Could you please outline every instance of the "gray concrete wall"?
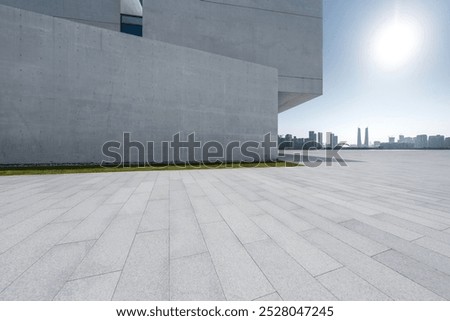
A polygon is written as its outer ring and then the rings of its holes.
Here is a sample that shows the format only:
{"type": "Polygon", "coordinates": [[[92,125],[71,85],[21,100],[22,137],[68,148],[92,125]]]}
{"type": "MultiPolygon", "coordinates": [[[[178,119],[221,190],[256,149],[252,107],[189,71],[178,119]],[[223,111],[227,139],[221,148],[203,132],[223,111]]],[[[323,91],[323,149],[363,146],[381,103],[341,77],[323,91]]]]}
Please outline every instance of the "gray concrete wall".
{"type": "Polygon", "coordinates": [[[283,111],[322,94],[322,0],[182,0],[153,0],[144,2],[144,21],[143,36],[148,38],[202,50],[277,68],[279,72],[279,112],[283,111]]]}
{"type": "Polygon", "coordinates": [[[0,43],[4,44],[0,52],[0,158],[0,164],[49,163],[96,163],[102,160],[101,147],[104,142],[111,140],[121,141],[123,132],[131,132],[132,140],[144,141],[151,140],[159,141],[171,139],[172,135],[179,131],[184,135],[195,132],[202,141],[215,140],[226,143],[232,140],[262,140],[265,133],[277,134],[277,73],[276,69],[191,49],[133,36],[0,5],[0,43]]]}
{"type": "Polygon", "coordinates": [[[48,15],[67,19],[112,30],[120,31],[120,0],[0,0],[0,4],[14,7],[48,15]]]}

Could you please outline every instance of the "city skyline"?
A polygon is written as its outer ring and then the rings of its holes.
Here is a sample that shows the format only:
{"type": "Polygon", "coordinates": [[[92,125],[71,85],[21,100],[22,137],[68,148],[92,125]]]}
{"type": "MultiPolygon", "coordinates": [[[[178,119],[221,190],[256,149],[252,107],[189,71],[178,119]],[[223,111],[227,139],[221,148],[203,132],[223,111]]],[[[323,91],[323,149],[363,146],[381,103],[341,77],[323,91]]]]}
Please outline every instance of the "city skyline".
{"type": "Polygon", "coordinates": [[[327,132],[317,132],[313,130],[308,131],[308,137],[297,136],[289,133],[284,135],[278,135],[278,142],[293,141],[302,145],[313,142],[325,147],[333,147],[340,143],[346,146],[354,148],[386,148],[397,149],[414,148],[418,149],[427,148],[433,149],[434,148],[450,148],[450,138],[440,134],[435,135],[419,134],[412,136],[407,136],[400,134],[397,136],[389,136],[387,140],[378,141],[376,140],[372,142],[369,139],[369,128],[365,127],[364,139],[364,143],[362,143],[362,139],[361,128],[357,127],[357,143],[355,144],[350,143],[346,140],[339,140],[339,136],[335,135],[334,132],[326,131],[327,132]],[[326,140],[323,140],[324,133],[326,140]]]}
{"type": "MultiPolygon", "coordinates": [[[[389,136],[415,136],[419,134],[450,136],[450,127],[447,122],[450,117],[450,93],[448,89],[450,82],[450,38],[446,36],[450,31],[450,2],[442,0],[427,2],[415,0],[407,1],[396,1],[324,0],[324,91],[322,96],[299,107],[279,115],[279,134],[289,133],[305,138],[311,128],[323,132],[329,131],[338,132],[342,138],[352,144],[358,143],[355,128],[370,127],[370,142],[387,140],[389,136]],[[388,70],[389,65],[381,66],[374,47],[378,34],[391,19],[397,19],[414,25],[419,43],[412,57],[404,57],[406,62],[393,70],[388,70]]],[[[391,59],[399,58],[394,52],[391,59]]]]}

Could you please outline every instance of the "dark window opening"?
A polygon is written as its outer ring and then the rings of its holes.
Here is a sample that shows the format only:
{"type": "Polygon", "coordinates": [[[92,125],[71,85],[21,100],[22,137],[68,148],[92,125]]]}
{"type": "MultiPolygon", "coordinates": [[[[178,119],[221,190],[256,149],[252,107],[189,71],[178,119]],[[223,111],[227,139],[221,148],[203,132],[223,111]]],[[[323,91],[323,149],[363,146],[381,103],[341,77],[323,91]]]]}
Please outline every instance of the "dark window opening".
{"type": "Polygon", "coordinates": [[[121,23],[120,32],[125,33],[133,35],[142,37],[142,17],[137,16],[125,15],[121,14],[121,23]]]}

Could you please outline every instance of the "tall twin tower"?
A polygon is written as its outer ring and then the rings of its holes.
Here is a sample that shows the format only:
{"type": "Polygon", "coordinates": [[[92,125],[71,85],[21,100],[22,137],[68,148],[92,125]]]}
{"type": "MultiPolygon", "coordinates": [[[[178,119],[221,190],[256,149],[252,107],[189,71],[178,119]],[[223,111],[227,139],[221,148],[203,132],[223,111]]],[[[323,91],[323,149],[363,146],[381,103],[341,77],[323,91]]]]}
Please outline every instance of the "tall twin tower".
{"type": "Polygon", "coordinates": [[[361,134],[361,130],[362,129],[358,128],[358,134],[357,147],[360,148],[364,147],[367,148],[369,147],[369,131],[368,126],[365,130],[365,135],[364,146],[362,143],[361,134]]]}

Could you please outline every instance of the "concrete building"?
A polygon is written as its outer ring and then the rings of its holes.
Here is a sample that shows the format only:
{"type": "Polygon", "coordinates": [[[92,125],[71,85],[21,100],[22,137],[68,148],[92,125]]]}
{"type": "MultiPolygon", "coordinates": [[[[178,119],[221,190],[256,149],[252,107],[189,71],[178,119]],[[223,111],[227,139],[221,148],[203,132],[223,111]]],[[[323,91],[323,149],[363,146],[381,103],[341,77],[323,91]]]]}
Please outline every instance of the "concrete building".
{"type": "Polygon", "coordinates": [[[335,148],[338,144],[338,136],[334,135],[333,136],[333,141],[332,148],[335,148]]]}
{"type": "Polygon", "coordinates": [[[327,132],[326,135],[326,147],[329,148],[334,148],[338,143],[338,136],[335,136],[334,133],[330,132],[327,132]]]}
{"type": "Polygon", "coordinates": [[[369,146],[369,130],[366,126],[365,132],[365,136],[364,147],[368,148],[369,146]]]}
{"type": "Polygon", "coordinates": [[[144,10],[144,37],[213,53],[276,68],[278,72],[278,105],[281,112],[321,95],[322,91],[322,0],[279,0],[275,1],[241,0],[202,1],[194,0],[153,0],[143,2],[144,10]]]}
{"type": "Polygon", "coordinates": [[[444,148],[450,148],[450,137],[446,137],[448,138],[445,138],[444,143],[444,148]]]}
{"type": "Polygon", "coordinates": [[[441,135],[438,135],[434,136],[429,136],[429,142],[428,147],[431,148],[435,148],[439,149],[440,148],[444,148],[444,145],[445,137],[441,135]]]}
{"type": "Polygon", "coordinates": [[[359,128],[358,127],[357,140],[357,147],[360,148],[362,147],[361,129],[359,128]]]}
{"type": "Polygon", "coordinates": [[[318,143],[321,145],[323,145],[323,134],[322,132],[318,132],[318,143]]]}
{"type": "Polygon", "coordinates": [[[395,137],[389,137],[389,144],[394,144],[395,142],[395,137]]]}
{"type": "Polygon", "coordinates": [[[312,142],[317,142],[317,134],[313,131],[309,131],[309,141],[312,142]]]}
{"type": "Polygon", "coordinates": [[[428,136],[426,135],[417,135],[415,140],[415,144],[414,147],[417,148],[427,148],[428,146],[428,136]]]}
{"type": "MultiPolygon", "coordinates": [[[[138,0],[34,0],[0,0],[0,62],[2,69],[0,76],[0,164],[97,163],[103,161],[102,146],[109,141],[123,142],[117,150],[123,161],[131,163],[142,162],[141,148],[132,143],[155,141],[154,152],[144,152],[145,161],[162,162],[175,159],[174,155],[165,153],[163,141],[171,141],[178,132],[183,141],[193,132],[203,148],[208,141],[215,141],[224,146],[232,142],[262,141],[267,133],[277,140],[277,114],[320,95],[322,91],[322,0],[291,0],[269,1],[241,0],[204,1],[190,0],[160,0],[144,1],[142,8],[138,0]],[[124,132],[130,133],[128,145],[137,148],[131,153],[124,152],[124,132]]],[[[259,147],[255,152],[264,159],[277,157],[276,147],[266,152],[259,147]]],[[[227,161],[247,159],[238,150],[224,156],[227,161]]],[[[200,150],[195,149],[196,159],[205,157],[200,150]]]]}

